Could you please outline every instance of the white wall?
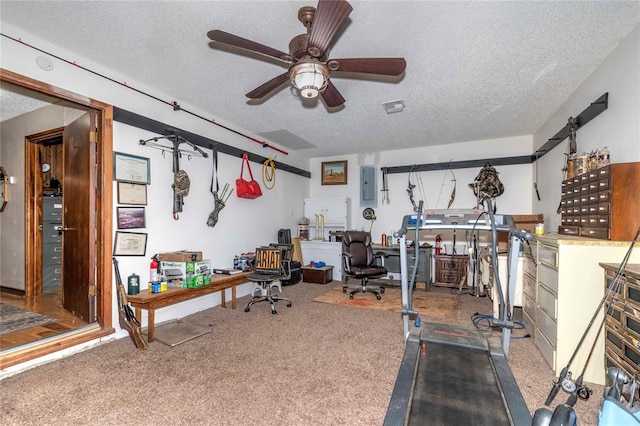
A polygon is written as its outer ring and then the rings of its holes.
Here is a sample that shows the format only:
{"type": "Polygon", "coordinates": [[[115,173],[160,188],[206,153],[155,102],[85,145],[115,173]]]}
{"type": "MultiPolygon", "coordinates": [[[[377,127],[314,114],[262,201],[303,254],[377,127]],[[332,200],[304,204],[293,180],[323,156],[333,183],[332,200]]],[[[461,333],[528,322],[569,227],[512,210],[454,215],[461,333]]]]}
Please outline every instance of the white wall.
{"type": "MultiPolygon", "coordinates": [[[[213,207],[213,198],[209,190],[212,170],[211,159],[193,158],[189,161],[184,157],[181,164],[190,176],[191,186],[189,195],[185,199],[184,211],[176,222],[172,217],[172,165],[170,156],[163,157],[161,151],[138,145],[139,140],[159,136],[118,122],[113,125],[113,150],[151,158],[151,184],[148,188],[147,228],[139,231],[149,233],[146,257],[120,257],[120,267],[123,278],[136,271],[144,282],[147,276],[150,256],[158,252],[183,249],[202,250],[204,258],[211,259],[214,265],[231,266],[235,254],[254,250],[256,246],[276,241],[278,228],[297,230],[297,222],[302,215],[303,199],[308,193],[309,179],[283,171],[278,171],[274,190],[263,189],[264,196],[255,200],[238,199],[234,193],[221,213],[218,224],[213,228],[207,227],[206,220],[213,207]]],[[[169,106],[71,65],[53,58],[54,70],[45,72],[36,65],[36,59],[41,53],[24,45],[2,37],[0,41],[0,61],[2,68],[90,98],[98,100],[153,119],[262,156],[271,155],[256,143],[215,125],[180,111],[176,112],[169,106]]],[[[74,54],[3,23],[3,31],[22,39],[39,48],[73,60],[86,67],[162,99],[176,99],[171,96],[84,59],[74,54]]],[[[156,322],[177,318],[218,304],[220,296],[215,294],[160,310],[156,315],[156,322]]],[[[240,158],[219,154],[218,176],[221,184],[229,182],[233,187],[240,171],[240,158]]],[[[283,162],[308,171],[308,158],[291,152],[287,157],[280,156],[283,162]]],[[[2,158],[5,163],[24,162],[23,151],[3,152],[2,158]]],[[[210,115],[191,107],[177,98],[183,108],[203,116],[210,115]]],[[[220,122],[233,129],[255,137],[237,124],[220,122]]],[[[238,287],[238,297],[249,294],[251,285],[238,287]]],[[[252,163],[254,175],[260,181],[261,165],[252,163]]],[[[114,233],[116,229],[115,223],[117,187],[114,181],[114,233]]],[[[117,306],[114,293],[112,318],[117,318],[117,306]]],[[[119,338],[127,334],[118,330],[119,338]]]]}
{"type": "MultiPolygon", "coordinates": [[[[212,168],[212,158],[193,157],[189,160],[184,155],[179,164],[188,174],[191,182],[189,194],[184,199],[183,211],[177,220],[173,219],[173,195],[171,186],[173,182],[172,159],[169,152],[164,155],[161,150],[139,145],[138,141],[147,139],[158,135],[120,123],[114,123],[114,150],[149,158],[151,163],[151,183],[148,187],[146,212],[147,228],[136,232],[148,232],[147,257],[119,257],[119,264],[123,280],[133,272],[139,274],[143,283],[148,280],[150,257],[155,253],[185,249],[202,251],[204,259],[210,259],[214,267],[232,267],[234,255],[254,250],[257,246],[277,241],[277,231],[281,228],[290,228],[295,234],[298,220],[302,215],[302,200],[307,190],[308,179],[277,170],[276,186],[268,191],[262,184],[263,196],[254,200],[240,199],[233,193],[220,213],[218,223],[212,229],[205,224],[214,206],[213,197],[210,191],[212,168]]],[[[156,323],[202,310],[221,303],[219,293],[210,295],[159,310],[156,314],[156,323]]],[[[240,158],[219,153],[218,178],[221,190],[226,182],[234,189],[241,165],[240,158]]],[[[261,182],[261,165],[251,163],[254,177],[261,182]]],[[[251,287],[247,285],[238,289],[238,297],[248,294],[251,287]]],[[[113,192],[114,202],[117,208],[117,188],[114,184],[113,192]]],[[[114,207],[113,224],[116,229],[116,211],[114,207]]]]}
{"type": "MultiPolygon", "coordinates": [[[[407,193],[408,181],[408,173],[388,174],[389,204],[382,204],[381,194],[382,184],[381,167],[408,166],[415,164],[426,164],[477,159],[510,157],[532,154],[532,142],[530,136],[516,137],[467,142],[444,146],[434,146],[412,149],[385,151],[371,154],[312,159],[310,164],[312,175],[310,197],[331,197],[346,196],[351,199],[351,214],[350,223],[352,228],[369,230],[370,222],[362,217],[363,208],[359,204],[360,166],[368,165],[377,167],[378,205],[374,208],[377,218],[371,230],[374,241],[379,242],[382,233],[388,234],[400,228],[403,216],[414,212],[407,193]],[[322,161],[348,160],[348,185],[322,185],[319,177],[322,161]]],[[[446,171],[436,171],[422,172],[411,178],[414,184],[422,182],[423,195],[417,186],[414,190],[415,203],[422,199],[427,209],[446,209],[454,186],[453,175],[456,179],[456,196],[451,208],[470,209],[476,207],[476,197],[468,186],[475,178],[480,170],[479,168],[453,169],[453,173],[446,171]]],[[[534,214],[531,202],[533,189],[531,178],[532,164],[496,166],[505,188],[504,194],[496,198],[497,212],[505,214],[534,214]]]]}
{"type": "MultiPolygon", "coordinates": [[[[576,135],[578,154],[587,153],[606,146],[611,151],[611,163],[640,162],[640,26],[637,26],[568,99],[561,107],[533,136],[534,148],[538,149],[565,126],[569,117],[576,116],[604,93],[609,92],[608,109],[578,130],[576,135]]],[[[533,200],[534,206],[545,215],[546,227],[547,231],[556,230],[560,222],[560,215],[556,213],[560,201],[564,162],[568,144],[568,139],[541,158],[539,166],[539,185],[542,201],[533,200]]]]}

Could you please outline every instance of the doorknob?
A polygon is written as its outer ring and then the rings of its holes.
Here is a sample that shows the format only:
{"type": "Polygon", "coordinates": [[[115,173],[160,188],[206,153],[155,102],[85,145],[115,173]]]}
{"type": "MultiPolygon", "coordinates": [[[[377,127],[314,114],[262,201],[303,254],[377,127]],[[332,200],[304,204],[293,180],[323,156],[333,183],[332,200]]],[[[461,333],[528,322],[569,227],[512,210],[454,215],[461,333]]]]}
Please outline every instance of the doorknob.
{"type": "Polygon", "coordinates": [[[74,230],[77,228],[71,228],[63,226],[55,226],[54,229],[58,231],[59,235],[63,235],[61,234],[66,231],[74,230]]]}

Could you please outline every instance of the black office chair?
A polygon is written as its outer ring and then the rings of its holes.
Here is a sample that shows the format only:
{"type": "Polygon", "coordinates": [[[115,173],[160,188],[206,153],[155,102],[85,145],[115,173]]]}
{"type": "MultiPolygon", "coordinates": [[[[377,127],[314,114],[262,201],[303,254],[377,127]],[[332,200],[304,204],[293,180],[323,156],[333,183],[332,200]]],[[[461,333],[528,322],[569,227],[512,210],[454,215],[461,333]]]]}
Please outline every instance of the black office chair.
{"type": "Polygon", "coordinates": [[[384,293],[384,287],[377,285],[369,285],[367,281],[371,278],[377,278],[387,274],[387,270],[384,266],[385,253],[373,253],[371,237],[370,232],[360,231],[345,231],[342,238],[342,249],[343,271],[345,274],[345,279],[342,293],[346,293],[348,289],[354,289],[350,293],[350,299],[352,299],[356,293],[363,292],[373,293],[379,301],[381,298],[380,293],[384,293]],[[360,280],[360,285],[348,284],[349,278],[354,278],[360,280]],[[376,260],[380,261],[381,265],[377,264],[376,260]]]}
{"type": "Polygon", "coordinates": [[[275,281],[280,281],[289,279],[291,275],[291,270],[290,266],[292,251],[283,245],[278,246],[260,247],[256,249],[256,255],[254,272],[246,277],[247,279],[256,283],[260,284],[262,291],[260,296],[253,296],[244,311],[249,312],[252,305],[261,302],[269,302],[271,307],[272,314],[276,314],[275,302],[282,300],[287,302],[287,307],[291,307],[292,303],[289,299],[272,293],[272,283],[275,281]]]}

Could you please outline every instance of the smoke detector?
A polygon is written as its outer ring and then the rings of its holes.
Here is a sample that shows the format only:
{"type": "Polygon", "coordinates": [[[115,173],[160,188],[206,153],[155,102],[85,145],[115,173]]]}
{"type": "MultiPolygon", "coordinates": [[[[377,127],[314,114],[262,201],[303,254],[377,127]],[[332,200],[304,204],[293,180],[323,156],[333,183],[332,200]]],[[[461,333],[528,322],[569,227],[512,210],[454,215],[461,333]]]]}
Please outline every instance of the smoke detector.
{"type": "Polygon", "coordinates": [[[404,110],[405,105],[403,100],[397,100],[395,101],[383,102],[382,105],[387,113],[388,114],[390,114],[400,112],[404,110]]]}

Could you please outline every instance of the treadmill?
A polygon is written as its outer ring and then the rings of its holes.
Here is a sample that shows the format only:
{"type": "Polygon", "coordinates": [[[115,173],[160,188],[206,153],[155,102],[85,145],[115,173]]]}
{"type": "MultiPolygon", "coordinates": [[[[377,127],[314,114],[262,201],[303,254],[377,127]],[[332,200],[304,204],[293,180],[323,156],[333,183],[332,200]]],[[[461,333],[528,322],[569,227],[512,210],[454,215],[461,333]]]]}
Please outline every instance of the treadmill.
{"type": "Polygon", "coordinates": [[[472,328],[466,328],[434,323],[422,323],[419,335],[409,333],[409,319],[419,314],[413,309],[411,291],[415,282],[415,273],[409,278],[406,265],[407,257],[406,236],[411,231],[415,231],[414,246],[418,248],[418,234],[420,230],[456,230],[491,231],[494,268],[497,262],[497,232],[508,232],[510,236],[508,299],[514,299],[519,253],[522,240],[533,238],[529,232],[516,230],[512,216],[495,214],[488,199],[488,213],[478,209],[466,210],[429,210],[422,213],[422,202],[417,210],[418,214],[404,216],[401,229],[395,235],[400,238],[402,309],[405,350],[385,419],[384,426],[417,425],[531,425],[532,418],[507,362],[511,332],[513,308],[505,305],[500,279],[496,276],[500,303],[500,318],[493,321],[492,327],[502,327],[502,340],[496,333],[472,328]]]}

